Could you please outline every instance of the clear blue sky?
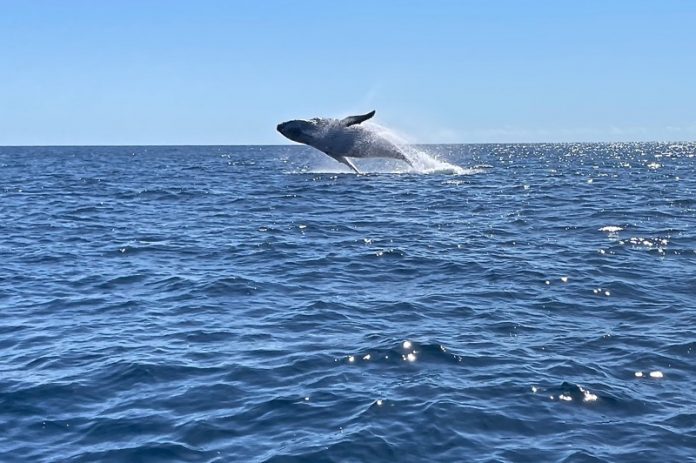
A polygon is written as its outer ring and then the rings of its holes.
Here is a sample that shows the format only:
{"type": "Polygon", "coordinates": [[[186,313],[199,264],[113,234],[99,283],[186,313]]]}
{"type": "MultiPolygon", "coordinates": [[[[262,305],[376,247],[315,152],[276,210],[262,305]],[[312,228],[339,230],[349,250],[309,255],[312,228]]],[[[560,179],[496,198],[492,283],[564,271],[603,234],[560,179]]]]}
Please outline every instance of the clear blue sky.
{"type": "Polygon", "coordinates": [[[287,142],[274,130],[278,121],[322,115],[335,117],[377,109],[377,122],[397,130],[416,142],[497,142],[631,140],[696,140],[696,0],[493,1],[413,1],[247,0],[212,1],[140,0],[136,1],[0,0],[0,145],[33,144],[246,144],[287,142]]]}

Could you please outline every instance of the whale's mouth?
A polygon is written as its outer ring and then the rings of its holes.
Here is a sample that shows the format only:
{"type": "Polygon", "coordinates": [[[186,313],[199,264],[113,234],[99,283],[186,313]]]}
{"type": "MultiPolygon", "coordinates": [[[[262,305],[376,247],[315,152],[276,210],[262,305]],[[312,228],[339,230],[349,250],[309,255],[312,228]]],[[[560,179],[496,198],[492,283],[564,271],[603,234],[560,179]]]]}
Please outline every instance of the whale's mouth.
{"type": "Polygon", "coordinates": [[[276,128],[278,132],[286,138],[291,139],[292,139],[289,133],[289,129],[287,121],[282,123],[278,124],[276,128]]]}
{"type": "Polygon", "coordinates": [[[277,125],[277,131],[285,137],[293,141],[301,143],[306,143],[303,132],[302,127],[299,127],[295,121],[287,121],[281,123],[277,125]]]}

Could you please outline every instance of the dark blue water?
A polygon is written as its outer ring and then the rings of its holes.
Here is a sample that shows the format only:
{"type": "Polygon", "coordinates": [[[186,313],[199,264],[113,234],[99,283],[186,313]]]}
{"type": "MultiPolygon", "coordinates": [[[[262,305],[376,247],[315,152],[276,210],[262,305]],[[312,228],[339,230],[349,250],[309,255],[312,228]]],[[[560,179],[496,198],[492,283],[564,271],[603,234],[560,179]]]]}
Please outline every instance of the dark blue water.
{"type": "Polygon", "coordinates": [[[0,148],[0,461],[105,462],[294,462],[465,461],[488,462],[621,462],[696,461],[696,144],[585,144],[581,145],[466,145],[427,147],[442,159],[465,167],[488,165],[459,175],[406,173],[343,174],[333,160],[303,147],[160,147],[0,148]]]}

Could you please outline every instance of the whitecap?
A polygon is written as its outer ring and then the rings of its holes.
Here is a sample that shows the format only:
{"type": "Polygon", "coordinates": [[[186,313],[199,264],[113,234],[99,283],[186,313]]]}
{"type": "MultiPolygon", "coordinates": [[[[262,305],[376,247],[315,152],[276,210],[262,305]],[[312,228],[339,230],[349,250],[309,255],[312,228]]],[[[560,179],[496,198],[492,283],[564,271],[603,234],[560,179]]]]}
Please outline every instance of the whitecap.
{"type": "Polygon", "coordinates": [[[611,233],[616,233],[625,229],[619,226],[605,226],[601,228],[600,227],[599,231],[611,233]]]}

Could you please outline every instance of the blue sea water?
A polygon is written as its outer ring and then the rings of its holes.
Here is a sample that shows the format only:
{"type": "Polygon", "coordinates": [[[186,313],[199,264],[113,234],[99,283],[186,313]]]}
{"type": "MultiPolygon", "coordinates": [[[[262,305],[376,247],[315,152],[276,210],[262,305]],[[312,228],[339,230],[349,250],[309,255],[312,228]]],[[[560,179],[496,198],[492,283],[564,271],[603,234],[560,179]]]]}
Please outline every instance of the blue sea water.
{"type": "Polygon", "coordinates": [[[421,148],[442,160],[464,167],[462,171],[401,172],[396,164],[360,163],[367,175],[353,175],[324,155],[301,146],[139,147],[0,147],[0,462],[362,462],[431,461],[516,462],[696,462],[696,144],[636,144],[442,145],[421,148]]]}

